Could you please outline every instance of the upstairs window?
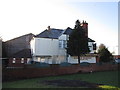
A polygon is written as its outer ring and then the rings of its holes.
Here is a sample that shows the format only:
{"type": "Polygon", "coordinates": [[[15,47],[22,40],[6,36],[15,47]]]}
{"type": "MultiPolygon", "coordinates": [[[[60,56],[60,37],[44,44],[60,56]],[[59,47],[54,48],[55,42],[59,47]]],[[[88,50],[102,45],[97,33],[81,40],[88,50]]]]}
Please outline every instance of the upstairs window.
{"type": "Polygon", "coordinates": [[[62,40],[59,40],[59,48],[62,48],[62,40]]]}
{"type": "Polygon", "coordinates": [[[96,50],[96,44],[97,43],[93,44],[93,50],[96,50]]]}
{"type": "Polygon", "coordinates": [[[59,40],[59,48],[66,48],[67,47],[67,43],[66,40],[59,40]]]}
{"type": "Polygon", "coordinates": [[[63,48],[66,48],[67,46],[67,41],[65,40],[63,40],[63,48]]]}

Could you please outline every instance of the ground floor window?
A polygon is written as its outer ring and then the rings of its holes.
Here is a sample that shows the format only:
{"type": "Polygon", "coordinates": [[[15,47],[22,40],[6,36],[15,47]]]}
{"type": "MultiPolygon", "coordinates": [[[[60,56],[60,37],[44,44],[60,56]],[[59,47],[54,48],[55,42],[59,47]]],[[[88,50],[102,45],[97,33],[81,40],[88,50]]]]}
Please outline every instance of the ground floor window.
{"type": "Polygon", "coordinates": [[[40,62],[45,62],[45,58],[41,58],[40,62]]]}
{"type": "Polygon", "coordinates": [[[42,61],[41,60],[40,56],[39,58],[38,56],[38,62],[42,61]]]}
{"type": "Polygon", "coordinates": [[[21,63],[24,63],[24,58],[21,58],[21,63]]]}
{"type": "Polygon", "coordinates": [[[29,58],[27,58],[27,63],[29,63],[31,59],[29,58]]]}
{"type": "Polygon", "coordinates": [[[12,64],[13,63],[17,62],[16,61],[16,58],[13,58],[12,64]]]}

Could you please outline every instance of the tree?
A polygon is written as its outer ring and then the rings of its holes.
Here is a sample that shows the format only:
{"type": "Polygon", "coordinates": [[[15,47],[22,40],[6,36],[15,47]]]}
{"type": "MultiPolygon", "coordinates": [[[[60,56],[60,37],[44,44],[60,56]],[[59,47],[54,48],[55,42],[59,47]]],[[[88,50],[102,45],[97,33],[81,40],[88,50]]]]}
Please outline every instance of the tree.
{"type": "Polygon", "coordinates": [[[100,60],[100,62],[109,62],[113,60],[113,56],[112,55],[109,51],[107,47],[106,49],[106,46],[103,44],[102,43],[99,47],[98,52],[100,60]]]}
{"type": "Polygon", "coordinates": [[[72,32],[69,37],[69,39],[67,45],[67,53],[71,55],[72,56],[78,56],[78,62],[80,65],[80,56],[85,54],[89,52],[88,41],[88,37],[85,36],[85,31],[82,27],[81,25],[80,27],[80,23],[78,19],[76,22],[76,24],[72,32]]]}

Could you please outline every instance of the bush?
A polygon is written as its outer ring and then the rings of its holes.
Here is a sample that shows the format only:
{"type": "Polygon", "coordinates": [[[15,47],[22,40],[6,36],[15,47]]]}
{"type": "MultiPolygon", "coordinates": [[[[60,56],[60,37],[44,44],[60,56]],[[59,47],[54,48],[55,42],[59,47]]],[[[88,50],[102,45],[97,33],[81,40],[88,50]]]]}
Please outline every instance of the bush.
{"type": "Polygon", "coordinates": [[[71,64],[66,62],[63,62],[59,65],[64,67],[65,66],[71,66],[71,64]]]}
{"type": "Polygon", "coordinates": [[[91,64],[87,62],[83,62],[79,64],[81,65],[79,66],[89,66],[91,64]]]}
{"type": "Polygon", "coordinates": [[[101,62],[99,62],[95,64],[99,65],[102,65],[104,63],[101,62]]]}
{"type": "Polygon", "coordinates": [[[34,64],[34,68],[35,67],[39,68],[44,67],[42,68],[46,67],[50,67],[50,65],[46,63],[44,63],[37,62],[34,64]]]}

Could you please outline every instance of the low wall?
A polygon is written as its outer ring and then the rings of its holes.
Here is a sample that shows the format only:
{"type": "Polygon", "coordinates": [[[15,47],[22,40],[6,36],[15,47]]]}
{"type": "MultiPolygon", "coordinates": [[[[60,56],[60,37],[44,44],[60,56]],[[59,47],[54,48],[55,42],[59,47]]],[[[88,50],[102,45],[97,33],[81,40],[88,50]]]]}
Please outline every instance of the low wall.
{"type": "Polygon", "coordinates": [[[90,72],[93,71],[91,72],[103,71],[116,70],[118,70],[118,65],[114,64],[106,64],[100,65],[92,64],[92,65],[85,67],[86,66],[81,66],[79,69],[80,71],[85,72],[90,72]]]}
{"type": "Polygon", "coordinates": [[[15,80],[18,79],[33,78],[37,77],[50,76],[60,75],[67,74],[71,74],[81,72],[87,72],[94,71],[92,72],[101,71],[112,70],[116,70],[118,69],[118,65],[114,64],[116,65],[108,64],[101,65],[92,64],[88,66],[86,66],[74,65],[66,67],[62,67],[58,65],[53,65],[49,67],[45,68],[31,68],[33,67],[29,68],[28,67],[22,68],[15,68],[3,69],[3,74],[2,72],[3,76],[3,81],[15,80]]]}

